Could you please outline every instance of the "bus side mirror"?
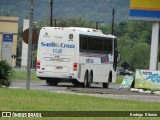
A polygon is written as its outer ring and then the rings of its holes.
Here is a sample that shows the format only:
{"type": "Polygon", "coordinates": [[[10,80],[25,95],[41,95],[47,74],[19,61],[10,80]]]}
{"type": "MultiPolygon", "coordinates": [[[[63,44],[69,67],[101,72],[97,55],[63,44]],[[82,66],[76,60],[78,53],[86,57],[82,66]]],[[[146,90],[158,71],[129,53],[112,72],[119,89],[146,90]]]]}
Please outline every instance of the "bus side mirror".
{"type": "Polygon", "coordinates": [[[121,59],[120,53],[118,51],[117,53],[117,61],[118,63],[121,59]]]}
{"type": "Polygon", "coordinates": [[[114,55],[113,68],[115,72],[117,68],[118,56],[118,50],[116,48],[114,51],[114,55]]]}

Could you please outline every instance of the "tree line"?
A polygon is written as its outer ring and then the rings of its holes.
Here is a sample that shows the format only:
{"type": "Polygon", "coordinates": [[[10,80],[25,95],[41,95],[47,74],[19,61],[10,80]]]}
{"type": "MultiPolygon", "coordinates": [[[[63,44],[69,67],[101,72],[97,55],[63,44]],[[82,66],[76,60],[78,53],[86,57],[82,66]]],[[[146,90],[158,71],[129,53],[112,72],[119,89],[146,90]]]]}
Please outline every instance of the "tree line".
{"type": "MultiPolygon", "coordinates": [[[[118,50],[121,56],[121,60],[119,61],[118,66],[122,66],[120,65],[125,62],[125,61],[129,63],[130,67],[129,68],[130,70],[141,69],[148,69],[149,67],[150,52],[151,34],[152,23],[151,22],[135,21],[124,21],[114,25],[114,34],[117,38],[118,42],[118,50]]],[[[76,27],[83,27],[94,28],[94,30],[97,26],[97,22],[93,21],[86,20],[80,17],[79,18],[75,17],[76,18],[72,17],[73,18],[65,18],[56,20],[56,22],[54,19],[53,25],[59,27],[71,27],[69,26],[76,27]]],[[[98,25],[98,29],[103,30],[101,31],[105,34],[111,34],[111,25],[109,25],[105,23],[99,23],[98,25]]],[[[47,19],[42,22],[39,22],[35,24],[34,25],[38,31],[43,27],[45,26],[49,26],[49,19],[48,21],[47,19]]],[[[21,39],[22,33],[22,26],[19,27],[18,41],[19,57],[21,56],[21,47],[22,37],[21,39]]],[[[36,46],[33,52],[34,56],[35,61],[36,59],[36,46]]]]}
{"type": "MultiPolygon", "coordinates": [[[[116,11],[115,17],[115,21],[118,23],[119,22],[127,19],[129,14],[129,0],[54,0],[54,7],[53,11],[54,17],[59,18],[61,18],[69,16],[82,17],[87,18],[91,20],[100,21],[110,22],[111,24],[112,9],[114,8],[116,11]]],[[[4,15],[11,16],[18,16],[19,18],[20,23],[22,23],[23,19],[29,17],[30,0],[0,0],[0,16],[6,16],[4,15]]],[[[34,21],[39,21],[44,20],[42,19],[50,16],[50,0],[34,0],[34,21]]]]}

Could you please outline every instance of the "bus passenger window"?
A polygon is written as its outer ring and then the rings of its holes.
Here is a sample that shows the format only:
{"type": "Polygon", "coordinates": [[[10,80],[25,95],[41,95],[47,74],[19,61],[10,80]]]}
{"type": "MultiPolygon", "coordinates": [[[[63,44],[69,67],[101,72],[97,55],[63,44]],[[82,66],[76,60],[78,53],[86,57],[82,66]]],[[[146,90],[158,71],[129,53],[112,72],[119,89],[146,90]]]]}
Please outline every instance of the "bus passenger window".
{"type": "Polygon", "coordinates": [[[95,38],[93,38],[93,42],[92,45],[93,51],[97,51],[97,39],[95,38]]]}
{"type": "Polygon", "coordinates": [[[92,38],[88,37],[88,46],[87,46],[89,51],[93,50],[92,49],[92,38]]]}

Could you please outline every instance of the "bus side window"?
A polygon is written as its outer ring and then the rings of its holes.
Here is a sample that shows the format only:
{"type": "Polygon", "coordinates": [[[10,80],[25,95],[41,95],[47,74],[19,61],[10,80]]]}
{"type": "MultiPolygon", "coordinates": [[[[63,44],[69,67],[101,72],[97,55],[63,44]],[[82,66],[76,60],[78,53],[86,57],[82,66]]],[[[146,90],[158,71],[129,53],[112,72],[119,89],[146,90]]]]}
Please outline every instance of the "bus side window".
{"type": "Polygon", "coordinates": [[[108,38],[107,37],[104,41],[104,47],[106,52],[111,53],[112,53],[112,39],[108,38]]]}
{"type": "Polygon", "coordinates": [[[97,51],[97,39],[95,38],[93,38],[93,42],[92,45],[93,51],[97,51]]]}
{"type": "Polygon", "coordinates": [[[84,51],[88,50],[88,37],[86,36],[80,36],[80,51],[84,51]]]}
{"type": "Polygon", "coordinates": [[[103,50],[103,40],[104,39],[101,38],[97,39],[97,50],[98,52],[102,52],[103,50]]]}
{"type": "Polygon", "coordinates": [[[88,50],[91,51],[92,51],[92,38],[90,37],[88,37],[88,50]]]}
{"type": "Polygon", "coordinates": [[[87,48],[88,44],[87,36],[83,36],[83,47],[85,51],[89,48],[88,47],[87,48]]]}
{"type": "Polygon", "coordinates": [[[83,39],[81,35],[80,38],[80,51],[83,50],[83,40],[81,39],[83,39]]]}

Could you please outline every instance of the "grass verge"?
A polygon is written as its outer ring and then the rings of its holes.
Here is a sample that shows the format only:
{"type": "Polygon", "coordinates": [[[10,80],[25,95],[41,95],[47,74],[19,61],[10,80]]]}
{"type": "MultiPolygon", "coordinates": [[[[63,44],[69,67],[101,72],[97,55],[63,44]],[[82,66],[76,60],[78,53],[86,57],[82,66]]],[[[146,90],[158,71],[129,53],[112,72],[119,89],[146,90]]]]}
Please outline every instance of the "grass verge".
{"type": "MultiPolygon", "coordinates": [[[[27,71],[15,71],[15,75],[14,76],[13,81],[23,81],[27,79],[26,76],[27,78],[27,71]]],[[[34,81],[37,82],[41,80],[37,78],[36,73],[35,71],[31,71],[31,81],[34,81]]],[[[116,83],[117,84],[121,84],[123,80],[124,76],[117,76],[116,83]]]]}
{"type": "MultiPolygon", "coordinates": [[[[23,81],[27,79],[27,71],[14,71],[14,76],[12,80],[15,81],[23,81]]],[[[31,76],[30,77],[31,81],[35,81],[36,82],[41,81],[37,78],[36,73],[35,71],[31,71],[31,76]]]]}
{"type": "Polygon", "coordinates": [[[14,111],[23,110],[31,110],[36,111],[40,110],[49,111],[159,111],[160,106],[159,102],[148,102],[136,101],[126,100],[112,99],[100,98],[96,97],[84,96],[65,94],[61,94],[48,92],[28,90],[16,89],[14,89],[0,88],[0,110],[16,110],[14,111]]]}
{"type": "MultiPolygon", "coordinates": [[[[0,111],[159,111],[160,105],[158,102],[148,102],[136,101],[126,100],[116,99],[102,98],[87,96],[74,95],[53,93],[49,92],[28,90],[16,89],[0,88],[0,111]]],[[[68,118],[63,117],[61,118],[54,118],[54,120],[56,119],[61,120],[66,120],[66,119],[70,120],[74,119],[75,120],[81,120],[79,119],[88,120],[96,120],[103,119],[107,119],[104,117],[100,118],[97,117],[93,118],[94,117],[86,118],[85,117],[79,118],[72,118],[68,117],[68,118]]],[[[118,119],[127,120],[128,118],[116,118],[118,117],[113,118],[109,117],[107,120],[109,119],[116,120],[118,119]]],[[[145,120],[149,120],[149,118],[144,118],[145,120]]],[[[151,118],[154,120],[159,119],[155,118],[151,118]]],[[[45,119],[52,119],[50,118],[42,118],[45,119]]],[[[20,119],[25,119],[23,118],[17,118],[20,119]]],[[[129,118],[129,119],[133,119],[131,118],[129,118]]],[[[142,120],[142,118],[139,119],[142,120]]]]}
{"type": "Polygon", "coordinates": [[[123,80],[124,76],[120,75],[117,75],[116,80],[116,84],[121,84],[123,80]]]}

